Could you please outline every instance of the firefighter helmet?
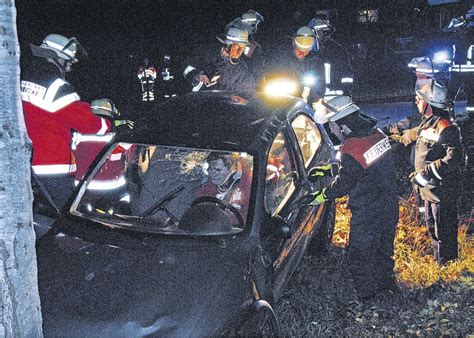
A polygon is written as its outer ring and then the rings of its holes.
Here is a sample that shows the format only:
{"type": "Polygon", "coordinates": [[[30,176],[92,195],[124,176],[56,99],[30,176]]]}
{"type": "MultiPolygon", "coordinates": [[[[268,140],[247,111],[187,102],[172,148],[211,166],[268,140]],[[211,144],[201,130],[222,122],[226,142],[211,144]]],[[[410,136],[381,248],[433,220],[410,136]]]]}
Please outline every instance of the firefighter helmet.
{"type": "Polygon", "coordinates": [[[432,106],[443,109],[446,108],[447,103],[446,101],[447,95],[447,91],[446,87],[442,84],[434,80],[428,79],[424,80],[417,80],[415,88],[415,92],[417,96],[423,99],[432,106]]]}
{"type": "Polygon", "coordinates": [[[314,108],[316,116],[317,123],[324,123],[330,121],[334,122],[339,120],[347,116],[360,110],[360,109],[352,100],[349,96],[337,96],[327,101],[321,100],[316,104],[314,108]]]}
{"type": "Polygon", "coordinates": [[[120,113],[115,106],[115,105],[111,100],[107,99],[96,99],[91,102],[91,108],[92,112],[96,115],[108,117],[114,119],[118,118],[120,115],[120,113]]]}
{"type": "Polygon", "coordinates": [[[249,34],[245,29],[236,27],[229,27],[226,31],[225,35],[223,35],[217,36],[217,39],[223,44],[228,45],[237,44],[248,45],[249,43],[249,34]]]}
{"type": "Polygon", "coordinates": [[[70,38],[57,34],[48,34],[45,38],[40,46],[37,46],[30,44],[32,51],[35,56],[57,59],[62,59],[68,61],[74,62],[78,62],[79,57],[88,55],[79,42],[75,37],[70,38]]]}
{"type": "Polygon", "coordinates": [[[254,10],[250,9],[245,13],[242,14],[240,19],[243,24],[247,27],[249,27],[245,30],[247,30],[249,34],[255,34],[259,23],[264,21],[264,19],[262,15],[258,12],[254,10]]]}
{"type": "Polygon", "coordinates": [[[314,46],[317,41],[316,36],[312,28],[311,28],[307,26],[303,26],[298,29],[296,33],[293,37],[293,45],[299,50],[303,52],[308,52],[312,50],[314,46]]]}
{"type": "Polygon", "coordinates": [[[309,22],[308,26],[312,28],[317,37],[318,41],[318,43],[317,47],[319,47],[323,45],[330,37],[335,31],[335,27],[328,22],[329,21],[319,18],[314,18],[309,22]]]}

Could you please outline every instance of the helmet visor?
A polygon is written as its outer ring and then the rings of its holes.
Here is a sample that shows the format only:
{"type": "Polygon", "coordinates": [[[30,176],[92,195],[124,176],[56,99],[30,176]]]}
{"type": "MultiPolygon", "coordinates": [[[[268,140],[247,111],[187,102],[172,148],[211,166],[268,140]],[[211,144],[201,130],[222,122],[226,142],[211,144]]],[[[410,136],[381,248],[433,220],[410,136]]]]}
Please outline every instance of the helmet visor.
{"type": "Polygon", "coordinates": [[[314,45],[316,40],[314,36],[295,36],[293,40],[296,48],[302,51],[311,51],[314,45]]]}

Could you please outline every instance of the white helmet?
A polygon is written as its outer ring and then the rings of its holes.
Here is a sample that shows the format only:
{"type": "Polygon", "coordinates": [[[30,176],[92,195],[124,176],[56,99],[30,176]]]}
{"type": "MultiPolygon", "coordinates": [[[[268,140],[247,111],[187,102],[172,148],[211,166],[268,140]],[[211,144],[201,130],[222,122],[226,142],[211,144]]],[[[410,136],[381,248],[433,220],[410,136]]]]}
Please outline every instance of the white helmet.
{"type": "Polygon", "coordinates": [[[333,26],[327,21],[323,19],[319,18],[314,18],[309,22],[308,26],[311,27],[317,36],[319,44],[321,45],[330,38],[331,34],[335,33],[335,27],[333,26]]]}
{"type": "Polygon", "coordinates": [[[223,36],[217,36],[217,38],[220,42],[224,44],[229,45],[236,43],[245,45],[249,45],[249,35],[247,31],[245,29],[236,27],[229,27],[226,31],[225,35],[223,36]]]}
{"type": "Polygon", "coordinates": [[[241,15],[241,22],[246,26],[251,28],[246,30],[251,34],[255,34],[259,23],[264,21],[264,19],[262,15],[256,11],[251,9],[241,15]]]}
{"type": "Polygon", "coordinates": [[[45,38],[40,46],[37,46],[30,44],[32,51],[35,56],[58,59],[58,58],[63,59],[67,61],[78,62],[79,55],[86,56],[87,54],[79,42],[75,37],[70,38],[57,34],[49,34],[45,38]]]}
{"type": "Polygon", "coordinates": [[[429,104],[435,107],[443,109],[447,107],[446,106],[447,90],[445,86],[438,82],[434,80],[430,79],[424,79],[422,80],[417,80],[415,87],[415,91],[416,95],[425,100],[429,104]]]}
{"type": "Polygon", "coordinates": [[[307,26],[303,26],[298,29],[296,33],[293,37],[293,45],[299,50],[303,52],[308,52],[312,50],[315,44],[316,42],[317,44],[317,39],[313,29],[307,26]]]}
{"type": "Polygon", "coordinates": [[[315,117],[317,123],[325,123],[329,121],[333,121],[334,122],[351,114],[360,110],[360,109],[352,100],[349,96],[337,96],[327,101],[323,100],[318,101],[318,103],[314,105],[315,117]]]}
{"type": "Polygon", "coordinates": [[[94,114],[101,116],[105,116],[114,119],[118,118],[120,116],[120,112],[117,109],[112,101],[108,99],[96,99],[91,102],[91,109],[94,114]]]}

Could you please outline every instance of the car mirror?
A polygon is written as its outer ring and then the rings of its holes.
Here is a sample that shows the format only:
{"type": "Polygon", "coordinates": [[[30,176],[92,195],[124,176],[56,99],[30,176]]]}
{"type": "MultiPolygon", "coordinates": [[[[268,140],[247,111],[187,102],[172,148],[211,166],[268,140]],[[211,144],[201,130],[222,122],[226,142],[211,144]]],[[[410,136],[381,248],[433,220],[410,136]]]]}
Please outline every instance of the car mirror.
{"type": "Polygon", "coordinates": [[[281,216],[275,215],[270,218],[270,233],[276,237],[279,238],[283,239],[287,239],[291,237],[291,233],[288,224],[281,216]]]}

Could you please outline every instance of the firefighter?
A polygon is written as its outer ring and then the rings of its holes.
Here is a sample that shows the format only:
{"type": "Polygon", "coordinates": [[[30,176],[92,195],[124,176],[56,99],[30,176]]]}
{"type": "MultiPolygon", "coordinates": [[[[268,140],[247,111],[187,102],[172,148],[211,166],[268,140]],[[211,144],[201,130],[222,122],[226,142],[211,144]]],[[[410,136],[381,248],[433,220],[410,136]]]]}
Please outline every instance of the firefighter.
{"type": "MultiPolygon", "coordinates": [[[[76,161],[75,184],[76,186],[98,154],[111,140],[115,134],[115,131],[122,126],[133,129],[134,125],[134,122],[130,120],[123,120],[119,119],[120,113],[113,102],[108,99],[96,99],[91,102],[91,109],[94,114],[112,120],[116,126],[118,126],[114,132],[110,132],[104,135],[85,135],[78,132],[74,132],[72,147],[76,161]]],[[[118,155],[113,158],[117,159],[118,155]]]]}
{"type": "Polygon", "coordinates": [[[177,96],[180,91],[180,85],[179,80],[175,73],[177,68],[176,64],[170,55],[165,54],[160,68],[159,79],[158,83],[159,101],[165,101],[174,97],[177,96]]]}
{"type": "Polygon", "coordinates": [[[264,21],[264,17],[257,11],[251,9],[234,19],[226,26],[226,30],[232,27],[244,29],[249,33],[249,45],[245,49],[243,53],[243,57],[245,60],[250,71],[256,79],[260,79],[263,70],[265,66],[265,60],[263,51],[261,45],[255,40],[255,36],[259,24],[264,21]]]}
{"type": "Polygon", "coordinates": [[[429,230],[432,239],[434,255],[437,261],[443,264],[458,257],[457,236],[457,202],[461,189],[461,167],[463,159],[459,128],[447,111],[447,88],[433,79],[417,80],[416,93],[418,110],[422,116],[422,120],[419,126],[406,135],[412,142],[416,141],[415,156],[415,171],[410,175],[411,181],[419,187],[419,191],[424,204],[425,218],[425,223],[429,230]]]}
{"type": "Polygon", "coordinates": [[[466,99],[466,115],[459,114],[456,118],[462,133],[462,140],[466,156],[466,165],[463,180],[464,196],[461,207],[462,211],[471,211],[472,205],[472,191],[474,187],[474,134],[472,131],[474,127],[474,62],[473,58],[474,50],[474,6],[472,6],[465,15],[452,19],[449,25],[444,30],[452,34],[451,38],[454,43],[452,47],[453,55],[453,63],[450,68],[451,73],[451,77],[448,88],[448,98],[455,101],[458,92],[463,88],[466,99]]]}
{"type": "MultiPolygon", "coordinates": [[[[393,259],[395,230],[399,217],[394,165],[391,156],[389,138],[375,127],[376,121],[361,113],[358,108],[348,96],[337,96],[328,101],[321,100],[319,104],[326,108],[325,113],[332,130],[338,137],[343,139],[338,155],[339,162],[337,174],[330,186],[319,191],[308,195],[304,200],[310,204],[315,205],[347,195],[349,199],[348,206],[352,213],[350,228],[350,242],[348,250],[349,266],[358,295],[361,300],[368,299],[385,290],[396,290],[397,288],[393,274],[394,263],[393,259]]],[[[329,166],[311,168],[309,175],[309,180],[316,180],[335,171],[329,166]]]]}
{"type": "Polygon", "coordinates": [[[154,85],[157,75],[157,71],[154,66],[149,64],[148,58],[144,58],[144,63],[141,67],[140,65],[137,75],[141,85],[142,99],[143,102],[151,102],[155,100],[154,93],[154,85]]]}
{"type": "Polygon", "coordinates": [[[183,72],[184,79],[192,86],[192,91],[198,91],[206,88],[219,90],[238,91],[255,91],[256,85],[255,77],[249,70],[245,61],[242,57],[243,52],[249,44],[248,32],[243,29],[235,27],[230,27],[223,36],[218,36],[217,39],[222,45],[219,53],[200,54],[200,57],[205,57],[200,68],[198,68],[188,63],[183,72]]]}
{"type": "Polygon", "coordinates": [[[335,27],[325,20],[320,18],[314,18],[309,22],[308,26],[312,28],[317,38],[317,43],[314,43],[313,52],[318,53],[323,60],[324,68],[325,92],[326,99],[330,99],[333,95],[345,95],[352,96],[353,77],[352,58],[347,49],[331,37],[335,31],[335,27]]]}
{"type": "Polygon", "coordinates": [[[71,129],[82,133],[103,135],[111,130],[112,122],[107,119],[93,114],[88,103],[81,101],[79,96],[71,85],[65,80],[66,73],[70,72],[74,63],[78,62],[79,58],[86,54],[79,42],[76,38],[67,38],[58,34],[51,34],[45,37],[40,46],[30,45],[34,57],[26,63],[22,71],[21,92],[26,127],[33,146],[32,170],[44,186],[57,206],[61,207],[70,195],[74,184],[75,161],[71,149],[71,129]]]}
{"type": "Polygon", "coordinates": [[[283,71],[298,81],[303,89],[301,96],[303,100],[309,104],[315,104],[318,100],[324,96],[325,89],[324,84],[324,70],[322,61],[316,53],[311,53],[317,41],[316,35],[310,27],[304,26],[299,28],[292,37],[292,46],[283,52],[285,53],[273,59],[267,72],[279,72],[283,71]]]}

